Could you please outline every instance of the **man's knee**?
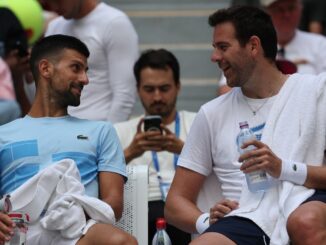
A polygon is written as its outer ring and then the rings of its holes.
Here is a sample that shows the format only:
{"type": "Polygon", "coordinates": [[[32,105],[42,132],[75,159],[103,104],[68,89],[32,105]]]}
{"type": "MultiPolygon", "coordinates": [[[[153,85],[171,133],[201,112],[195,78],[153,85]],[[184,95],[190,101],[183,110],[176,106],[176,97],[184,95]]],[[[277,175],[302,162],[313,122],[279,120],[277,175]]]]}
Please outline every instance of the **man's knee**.
{"type": "Polygon", "coordinates": [[[78,241],[77,245],[87,245],[91,244],[106,245],[110,244],[111,245],[137,245],[138,243],[136,239],[133,236],[126,232],[112,225],[100,224],[95,224],[88,230],[84,237],[83,237],[78,241]]]}
{"type": "Polygon", "coordinates": [[[308,244],[307,241],[311,241],[310,242],[319,240],[323,237],[322,233],[325,233],[325,225],[326,217],[325,219],[326,208],[325,204],[318,202],[311,202],[304,204],[296,209],[289,217],[287,223],[287,229],[290,239],[296,244],[308,244]]]}
{"type": "Polygon", "coordinates": [[[110,244],[125,245],[136,245],[138,244],[137,240],[133,236],[126,233],[120,233],[113,236],[110,244]]]}

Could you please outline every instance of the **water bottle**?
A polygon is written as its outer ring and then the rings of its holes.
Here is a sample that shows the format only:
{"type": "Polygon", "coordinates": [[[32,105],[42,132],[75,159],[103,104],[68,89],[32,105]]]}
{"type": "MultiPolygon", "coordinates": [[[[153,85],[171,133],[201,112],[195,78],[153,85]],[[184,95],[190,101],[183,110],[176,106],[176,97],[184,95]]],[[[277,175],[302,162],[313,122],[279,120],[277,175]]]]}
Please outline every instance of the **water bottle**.
{"type": "Polygon", "coordinates": [[[165,229],[166,229],[166,222],[164,218],[158,218],[156,222],[156,227],[157,231],[154,236],[152,243],[152,245],[170,245],[172,244],[170,239],[165,229]]]}
{"type": "Polygon", "coordinates": [[[8,214],[9,216],[16,225],[13,231],[14,233],[10,240],[11,241],[6,241],[4,245],[26,245],[26,236],[28,228],[29,219],[29,215],[27,213],[21,212],[12,212],[8,214]]]}
{"type": "MultiPolygon", "coordinates": [[[[267,190],[270,186],[270,185],[266,172],[262,170],[257,171],[245,174],[246,179],[248,187],[251,192],[258,192],[267,190]]],[[[239,123],[240,128],[240,132],[237,139],[238,150],[240,154],[243,154],[248,151],[255,149],[255,146],[251,145],[243,149],[241,147],[244,143],[250,140],[256,139],[256,138],[255,134],[251,131],[247,122],[243,122],[239,123]]]]}
{"type": "Polygon", "coordinates": [[[7,214],[16,225],[13,230],[13,234],[10,240],[6,241],[4,245],[26,245],[26,236],[28,228],[29,219],[29,215],[27,213],[23,212],[12,212],[12,206],[11,202],[10,197],[9,195],[4,196],[6,197],[0,198],[0,212],[3,212],[7,214]]]}

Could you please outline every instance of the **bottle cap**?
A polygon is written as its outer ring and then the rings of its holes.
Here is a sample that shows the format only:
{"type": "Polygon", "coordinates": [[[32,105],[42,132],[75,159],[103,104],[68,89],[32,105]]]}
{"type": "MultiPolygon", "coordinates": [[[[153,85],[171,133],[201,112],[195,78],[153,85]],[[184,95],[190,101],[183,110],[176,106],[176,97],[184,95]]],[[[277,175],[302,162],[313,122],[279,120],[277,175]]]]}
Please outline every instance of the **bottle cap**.
{"type": "Polygon", "coordinates": [[[7,196],[1,199],[0,202],[0,211],[2,211],[6,213],[10,212],[12,208],[11,201],[10,202],[10,197],[8,194],[7,196]]]}
{"type": "Polygon", "coordinates": [[[159,229],[165,229],[166,227],[166,222],[164,218],[157,218],[156,223],[156,228],[159,229]]]}
{"type": "Polygon", "coordinates": [[[248,127],[249,126],[247,121],[243,121],[245,122],[239,122],[240,129],[241,128],[248,127]]]}

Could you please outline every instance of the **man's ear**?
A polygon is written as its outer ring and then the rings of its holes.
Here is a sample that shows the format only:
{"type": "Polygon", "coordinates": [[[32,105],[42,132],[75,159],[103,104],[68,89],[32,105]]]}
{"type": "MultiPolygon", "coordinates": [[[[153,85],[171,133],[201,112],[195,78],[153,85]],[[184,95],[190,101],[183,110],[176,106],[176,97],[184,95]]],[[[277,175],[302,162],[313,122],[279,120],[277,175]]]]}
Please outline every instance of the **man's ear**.
{"type": "Polygon", "coordinates": [[[252,53],[252,54],[256,55],[258,53],[259,49],[263,48],[261,47],[261,43],[260,38],[254,35],[255,36],[251,36],[248,43],[250,50],[252,53]]]}
{"type": "Polygon", "coordinates": [[[46,78],[50,78],[53,70],[53,65],[50,61],[46,59],[42,59],[39,63],[38,67],[40,76],[46,78]]]}

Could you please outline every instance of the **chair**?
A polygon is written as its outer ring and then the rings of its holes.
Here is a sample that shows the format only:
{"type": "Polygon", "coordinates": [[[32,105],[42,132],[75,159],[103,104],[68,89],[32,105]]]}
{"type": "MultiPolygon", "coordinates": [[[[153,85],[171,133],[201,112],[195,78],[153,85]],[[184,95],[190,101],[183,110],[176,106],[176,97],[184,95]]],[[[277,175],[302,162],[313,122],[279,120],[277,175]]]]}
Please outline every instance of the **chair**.
{"type": "Polygon", "coordinates": [[[124,187],[124,208],[122,218],[115,224],[120,228],[131,234],[136,237],[137,240],[140,245],[148,245],[148,166],[127,166],[127,170],[128,180],[124,187]]]}

